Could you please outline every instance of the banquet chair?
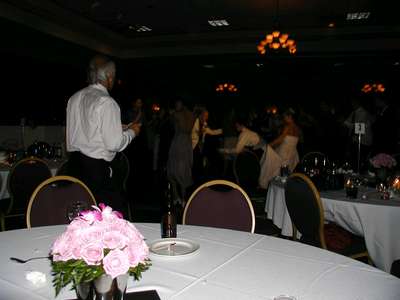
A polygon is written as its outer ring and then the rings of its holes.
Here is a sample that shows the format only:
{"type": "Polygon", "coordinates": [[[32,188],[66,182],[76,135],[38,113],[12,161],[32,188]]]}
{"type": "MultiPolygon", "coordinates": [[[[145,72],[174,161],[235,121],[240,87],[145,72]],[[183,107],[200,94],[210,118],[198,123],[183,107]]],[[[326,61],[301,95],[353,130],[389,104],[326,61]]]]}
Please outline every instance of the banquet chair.
{"type": "Polygon", "coordinates": [[[224,180],[214,180],[205,183],[199,187],[192,193],[184,210],[182,224],[193,225],[206,226],[244,231],[254,233],[255,225],[255,216],[253,207],[248,195],[240,186],[232,182],[224,180]]]}
{"type": "MultiPolygon", "coordinates": [[[[120,152],[119,151],[111,163],[112,174],[112,178],[111,178],[113,189],[123,194],[127,195],[127,182],[129,177],[130,169],[130,165],[129,161],[127,157],[124,153],[120,152]]],[[[129,199],[127,199],[128,212],[128,216],[129,220],[132,220],[132,216],[131,207],[129,199]]]]}
{"type": "Polygon", "coordinates": [[[249,193],[251,191],[255,191],[258,185],[258,181],[260,170],[260,165],[259,160],[255,153],[249,150],[244,150],[235,157],[233,164],[233,170],[236,182],[238,184],[246,191],[249,193]]]}
{"type": "Polygon", "coordinates": [[[255,152],[248,150],[244,150],[236,156],[233,162],[233,171],[236,183],[242,187],[249,196],[255,209],[257,216],[260,215],[264,217],[265,213],[264,210],[266,195],[266,190],[259,188],[258,189],[260,172],[261,169],[259,159],[255,152]]]}
{"type": "Polygon", "coordinates": [[[92,205],[96,205],[95,199],[92,193],[86,185],[76,178],[69,176],[56,176],[42,182],[34,191],[30,199],[27,210],[26,219],[27,228],[42,226],[65,224],[69,224],[68,214],[68,210],[79,201],[80,205],[89,209],[92,205]]]}
{"type": "Polygon", "coordinates": [[[335,224],[325,224],[324,219],[324,211],[318,190],[310,179],[303,174],[298,173],[294,173],[287,178],[285,189],[285,200],[288,211],[293,224],[293,238],[296,239],[297,233],[297,229],[301,234],[301,242],[332,251],[355,259],[365,257],[369,260],[368,252],[367,252],[364,239],[354,235],[335,224]]]}
{"type": "Polygon", "coordinates": [[[396,260],[392,263],[390,273],[395,276],[399,278],[400,278],[400,259],[398,260],[396,260]]]}
{"type": "Polygon", "coordinates": [[[12,218],[24,218],[26,210],[31,194],[40,183],[52,176],[51,172],[46,162],[38,158],[30,157],[17,162],[10,171],[7,184],[10,197],[10,201],[8,207],[0,215],[1,229],[2,231],[6,229],[6,220],[12,218]]]}

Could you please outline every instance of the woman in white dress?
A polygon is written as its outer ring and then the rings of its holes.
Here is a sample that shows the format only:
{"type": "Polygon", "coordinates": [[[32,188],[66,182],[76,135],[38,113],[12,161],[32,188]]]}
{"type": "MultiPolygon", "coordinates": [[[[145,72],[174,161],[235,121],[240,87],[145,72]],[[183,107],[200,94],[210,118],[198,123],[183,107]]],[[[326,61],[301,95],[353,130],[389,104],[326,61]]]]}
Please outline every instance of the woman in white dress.
{"type": "Polygon", "coordinates": [[[292,173],[299,161],[299,158],[297,150],[297,145],[300,135],[300,129],[296,124],[293,117],[294,111],[290,109],[283,114],[284,126],[280,135],[272,142],[266,145],[266,148],[260,162],[261,166],[261,170],[259,180],[260,187],[267,189],[270,180],[274,177],[279,175],[281,166],[287,166],[292,173]]]}

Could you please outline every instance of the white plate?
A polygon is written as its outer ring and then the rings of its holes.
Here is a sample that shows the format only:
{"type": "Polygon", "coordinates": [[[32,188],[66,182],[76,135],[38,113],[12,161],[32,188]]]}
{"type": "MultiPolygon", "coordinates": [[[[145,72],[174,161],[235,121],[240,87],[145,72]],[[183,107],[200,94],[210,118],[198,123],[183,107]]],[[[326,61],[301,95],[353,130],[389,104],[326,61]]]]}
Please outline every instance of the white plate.
{"type": "Polygon", "coordinates": [[[157,257],[184,257],[195,254],[199,250],[200,246],[199,244],[193,241],[187,239],[175,238],[165,238],[163,239],[159,239],[152,242],[149,246],[150,254],[157,257]]]}

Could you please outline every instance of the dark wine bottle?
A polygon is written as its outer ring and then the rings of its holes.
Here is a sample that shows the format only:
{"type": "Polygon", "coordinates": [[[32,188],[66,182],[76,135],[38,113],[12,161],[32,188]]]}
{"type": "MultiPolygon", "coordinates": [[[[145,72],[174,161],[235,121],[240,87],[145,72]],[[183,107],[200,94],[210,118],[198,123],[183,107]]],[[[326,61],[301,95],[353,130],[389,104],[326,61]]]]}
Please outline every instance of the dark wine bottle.
{"type": "Polygon", "coordinates": [[[173,207],[172,202],[171,186],[169,182],[166,194],[167,205],[167,209],[161,220],[161,237],[164,238],[175,238],[177,235],[177,225],[176,218],[173,207]]]}

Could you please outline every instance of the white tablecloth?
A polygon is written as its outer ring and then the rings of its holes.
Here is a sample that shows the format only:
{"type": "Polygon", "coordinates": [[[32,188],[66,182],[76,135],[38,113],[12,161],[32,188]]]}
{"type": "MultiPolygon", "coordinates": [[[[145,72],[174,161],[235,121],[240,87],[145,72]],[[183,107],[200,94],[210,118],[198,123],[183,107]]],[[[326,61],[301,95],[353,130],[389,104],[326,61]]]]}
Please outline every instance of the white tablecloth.
{"type": "MultiPolygon", "coordinates": [[[[11,167],[6,166],[2,164],[0,167],[0,200],[5,199],[10,197],[7,187],[7,182],[11,167]]],[[[55,176],[59,167],[62,163],[63,162],[51,162],[49,165],[52,175],[55,176]]]]}
{"type": "MultiPolygon", "coordinates": [[[[144,272],[142,280],[137,283],[130,279],[128,285],[128,291],[156,289],[162,299],[213,299],[222,300],[273,299],[276,295],[286,294],[294,296],[299,300],[334,300],[375,299],[396,300],[400,299],[400,280],[386,273],[360,262],[324,250],[299,243],[267,236],[229,230],[191,226],[178,226],[178,237],[191,239],[201,244],[198,254],[184,258],[153,258],[152,265],[148,271],[144,272]]],[[[60,233],[64,230],[65,226],[52,226],[25,230],[10,231],[0,233],[0,299],[15,300],[27,299],[34,300],[54,299],[54,291],[51,285],[50,264],[49,260],[38,260],[23,264],[18,264],[9,260],[10,256],[24,258],[47,255],[51,244],[60,233]],[[25,279],[25,273],[30,271],[39,271],[46,274],[46,283],[40,286],[35,286],[25,279]]],[[[149,242],[160,237],[160,224],[137,224],[138,228],[149,242]]],[[[65,288],[57,299],[72,299],[75,293],[65,288]]]]}
{"type": "MultiPolygon", "coordinates": [[[[373,190],[365,189],[359,190],[359,198],[351,200],[345,197],[345,190],[324,192],[321,193],[321,198],[324,209],[325,219],[328,221],[334,222],[355,234],[364,237],[369,254],[376,266],[381,269],[389,272],[391,265],[394,260],[400,259],[400,200],[383,200],[377,197],[373,190]],[[367,199],[361,199],[362,195],[367,195],[367,199]]],[[[267,195],[265,209],[268,218],[272,220],[275,225],[281,229],[281,234],[287,236],[292,236],[292,224],[286,206],[283,186],[275,182],[271,182],[267,195]]]]}

